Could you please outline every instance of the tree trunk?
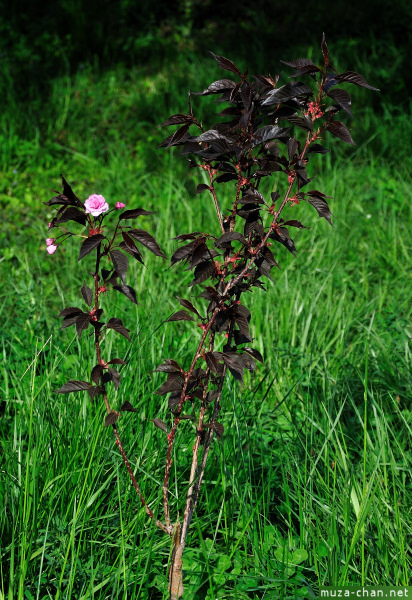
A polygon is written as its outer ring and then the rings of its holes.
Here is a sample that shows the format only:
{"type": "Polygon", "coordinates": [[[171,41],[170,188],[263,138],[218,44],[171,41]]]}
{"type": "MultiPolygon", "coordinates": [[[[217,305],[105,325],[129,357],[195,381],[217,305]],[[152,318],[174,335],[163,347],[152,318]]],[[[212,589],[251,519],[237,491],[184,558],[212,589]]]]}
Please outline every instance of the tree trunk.
{"type": "Polygon", "coordinates": [[[184,590],[183,585],[182,558],[184,548],[184,544],[180,544],[180,539],[173,549],[171,563],[169,571],[169,584],[170,600],[179,600],[183,595],[184,590]]]}

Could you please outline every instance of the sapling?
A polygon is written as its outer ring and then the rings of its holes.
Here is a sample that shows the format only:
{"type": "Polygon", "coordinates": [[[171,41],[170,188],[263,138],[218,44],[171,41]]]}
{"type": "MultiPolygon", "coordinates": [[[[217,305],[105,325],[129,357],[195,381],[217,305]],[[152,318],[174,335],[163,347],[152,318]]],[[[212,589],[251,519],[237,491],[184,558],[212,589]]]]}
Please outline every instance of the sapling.
{"type": "MultiPolygon", "coordinates": [[[[182,156],[189,156],[189,167],[203,170],[204,181],[197,186],[197,193],[210,196],[215,208],[216,221],[207,232],[182,233],[175,238],[184,244],[171,256],[171,264],[183,263],[194,275],[189,287],[202,286],[196,297],[206,304],[201,309],[194,299],[177,298],[181,306],[167,321],[195,321],[200,329],[191,360],[183,366],[174,358],[165,358],[155,371],[166,373],[166,380],[155,392],[167,396],[172,418],[170,426],[158,417],[152,423],[165,433],[165,466],[163,484],[163,521],[159,520],[145,501],[119,437],[116,422],[122,410],[134,410],[127,399],[117,412],[110,407],[107,384],[120,385],[120,373],[112,366],[124,363],[121,359],[102,358],[101,339],[107,329],[113,329],[128,338],[128,332],[120,319],[111,318],[104,324],[99,299],[110,287],[124,294],[133,302],[137,302],[135,292],[125,281],[128,264],[126,253],[142,263],[142,256],[135,242],[142,244],[159,256],[164,256],[152,235],[128,225],[128,221],[150,213],[141,209],[127,210],[120,214],[113,233],[109,237],[104,220],[111,212],[103,197],[93,195],[83,205],[64,181],[63,193],[47,203],[60,207],[50,226],[55,228],[71,220],[86,226],[88,232],[81,246],[79,259],[92,252],[96,255],[93,289],[83,286],[82,295],[89,308],[67,307],[61,313],[64,327],[75,324],[79,337],[89,325],[94,328],[97,363],[91,371],[91,381],[68,381],[58,392],[86,390],[92,398],[102,396],[107,409],[106,425],[111,425],[122,457],[141,502],[147,513],[172,540],[172,551],[169,569],[170,600],[178,600],[183,594],[182,558],[191,521],[197,505],[213,438],[224,436],[224,427],[219,417],[227,371],[242,384],[245,370],[254,372],[256,361],[264,362],[260,352],[252,346],[253,338],[250,331],[251,313],[243,302],[243,294],[263,287],[273,267],[278,267],[278,250],[283,246],[295,256],[297,250],[289,231],[307,227],[295,217],[299,203],[307,203],[331,224],[331,214],[326,193],[313,188],[307,169],[310,156],[329,152],[321,143],[328,132],[349,144],[354,144],[349,130],[336,116],[341,110],[351,116],[351,97],[341,86],[348,83],[375,90],[361,75],[350,70],[339,74],[330,62],[327,44],[323,35],[321,65],[305,58],[281,62],[294,70],[290,81],[280,86],[280,75],[249,76],[227,58],[212,54],[219,66],[232,76],[214,82],[201,92],[189,93],[187,114],[173,114],[162,126],[180,126],[159,145],[165,148],[180,147],[182,156]],[[169,494],[173,453],[178,473],[182,455],[175,446],[180,422],[192,420],[194,435],[189,481],[184,483],[183,504],[175,507],[177,515],[173,519],[169,494]],[[214,95],[224,107],[218,115],[221,120],[208,129],[193,113],[192,96],[214,95]],[[262,182],[274,176],[279,187],[267,194],[262,193],[262,182]],[[218,188],[228,182],[232,200],[227,203],[228,191],[221,195],[218,188]],[[110,261],[103,269],[100,261],[110,261]]],[[[74,235],[64,229],[60,237],[47,239],[47,250],[52,255],[63,240],[74,235]]]]}
{"type": "Polygon", "coordinates": [[[330,62],[327,44],[324,35],[321,46],[323,58],[321,66],[306,58],[281,62],[295,70],[289,82],[279,86],[279,75],[250,77],[227,58],[211,53],[220,67],[231,74],[231,78],[218,79],[201,92],[189,94],[188,114],[173,114],[162,126],[180,125],[160,146],[168,148],[180,146],[182,156],[189,156],[189,167],[202,169],[207,180],[197,186],[197,193],[210,195],[216,210],[217,224],[207,232],[184,233],[176,238],[185,243],[171,257],[172,264],[182,262],[194,273],[190,286],[203,286],[200,296],[207,304],[203,310],[194,306],[190,300],[178,298],[184,309],[174,314],[174,320],[196,318],[202,332],[188,370],[170,359],[160,367],[170,374],[157,393],[170,393],[169,405],[174,417],[173,425],[167,437],[168,442],[163,493],[165,524],[170,528],[169,481],[173,445],[184,408],[189,405],[196,420],[196,436],[182,525],[178,524],[169,576],[169,587],[172,600],[183,596],[182,557],[191,520],[198,500],[213,436],[221,437],[225,427],[218,421],[226,372],[242,383],[244,370],[255,371],[255,360],[263,362],[261,354],[249,345],[252,341],[249,325],[251,313],[241,300],[243,294],[264,287],[264,278],[271,279],[271,268],[278,267],[276,245],[281,243],[293,256],[297,252],[289,230],[306,228],[295,216],[300,201],[313,205],[319,216],[331,223],[331,214],[325,193],[309,186],[307,167],[310,155],[328,153],[327,149],[319,143],[328,131],[348,144],[354,144],[349,129],[335,117],[342,110],[351,116],[351,96],[341,85],[349,83],[374,90],[360,74],[350,71],[339,74],[330,62]],[[220,121],[207,129],[193,113],[191,97],[214,95],[224,107],[218,115],[220,121]],[[275,174],[279,185],[284,181],[282,195],[280,187],[264,197],[261,190],[263,180],[275,174]],[[218,200],[218,188],[228,181],[231,186],[231,204],[218,200]],[[288,208],[287,221],[282,217],[288,208]]]}
{"type": "Polygon", "coordinates": [[[107,411],[104,426],[112,426],[114,437],[133,485],[147,514],[167,533],[165,526],[158,520],[146,502],[136,479],[122,443],[116,424],[121,412],[133,412],[137,411],[127,399],[117,411],[113,409],[109,400],[109,383],[117,390],[121,382],[120,372],[116,367],[124,365],[124,359],[104,356],[102,349],[102,340],[108,330],[113,330],[130,341],[129,331],[120,318],[112,317],[105,322],[102,318],[104,313],[101,303],[102,297],[111,290],[119,291],[132,302],[138,305],[136,291],[125,282],[129,264],[128,255],[143,264],[143,256],[136,242],[158,256],[166,258],[154,237],[146,231],[132,227],[130,222],[144,215],[150,215],[154,213],[139,208],[122,211],[125,207],[125,203],[117,202],[112,210],[102,195],[92,194],[84,203],[79,200],[66,180],[62,177],[63,191],[44,204],[58,208],[56,215],[49,224],[49,230],[58,228],[59,232],[57,236],[46,240],[48,254],[54,254],[59,246],[71,238],[76,238],[81,241],[78,261],[82,260],[86,255],[94,254],[94,267],[92,288],[84,283],[81,289],[82,302],[86,309],[72,306],[64,308],[58,316],[63,319],[61,328],[75,326],[79,340],[83,332],[92,326],[96,355],[96,363],[91,370],[90,381],[69,380],[56,391],[62,394],[81,391],[86,391],[92,400],[102,397],[107,411]],[[83,226],[77,231],[67,230],[67,224],[71,222],[75,222],[83,226]],[[111,232],[107,220],[108,215],[115,216],[116,223],[111,232]]]}

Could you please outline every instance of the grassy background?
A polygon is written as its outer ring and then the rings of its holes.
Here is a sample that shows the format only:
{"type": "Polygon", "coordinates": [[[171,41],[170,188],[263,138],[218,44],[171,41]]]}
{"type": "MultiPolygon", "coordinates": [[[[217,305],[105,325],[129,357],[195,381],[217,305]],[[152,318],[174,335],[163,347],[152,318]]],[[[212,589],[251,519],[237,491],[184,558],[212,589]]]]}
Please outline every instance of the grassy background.
{"type": "MultiPolygon", "coordinates": [[[[353,88],[355,149],[330,139],[331,155],[315,158],[310,164],[318,188],[333,197],[334,230],[307,206],[293,209],[310,229],[295,234],[298,260],[279,249],[277,259],[282,264],[266,294],[258,292],[246,302],[253,314],[252,331],[265,360],[243,389],[229,379],[224,400],[225,437],[213,446],[200,502],[190,532],[185,562],[187,598],[264,599],[315,596],[320,585],[347,584],[408,585],[411,569],[411,434],[410,277],[411,168],[408,149],[412,132],[408,102],[394,105],[385,89],[369,107],[370,92],[353,88]]],[[[91,268],[86,259],[75,268],[78,249],[67,244],[50,258],[44,244],[51,213],[42,203],[52,196],[62,172],[82,199],[99,192],[109,201],[156,210],[158,214],[142,218],[142,227],[153,232],[169,257],[176,247],[174,234],[209,228],[215,214],[204,196],[193,195],[200,174],[189,172],[179,155],[155,150],[163,134],[155,127],[171,113],[185,110],[187,89],[199,89],[213,77],[222,77],[213,62],[187,50],[171,63],[129,68],[118,66],[102,71],[92,62],[50,80],[47,95],[34,94],[30,103],[22,102],[11,78],[2,78],[4,110],[0,116],[1,222],[0,300],[2,361],[0,439],[0,599],[165,598],[165,569],[170,555],[170,543],[147,519],[132,491],[109,431],[102,428],[105,408],[83,395],[57,396],[52,392],[68,379],[86,379],[93,356],[93,344],[85,335],[80,345],[71,330],[59,331],[56,316],[63,306],[76,304],[83,281],[89,281],[91,268]]],[[[165,400],[153,395],[162,378],[151,371],[165,358],[172,357],[188,363],[198,329],[190,323],[161,325],[177,305],[176,296],[188,297],[189,275],[147,255],[147,268],[133,267],[130,278],[142,307],[134,307],[124,297],[108,297],[107,312],[122,317],[132,333],[132,347],[113,333],[107,340],[107,355],[129,356],[120,392],[111,399],[116,407],[128,398],[140,411],[121,420],[120,429],[145,495],[155,511],[161,511],[160,482],[165,458],[163,434],[147,420],[154,417],[169,419],[165,400]]],[[[187,422],[176,447],[183,468],[174,473],[174,515],[181,506],[193,436],[187,422]]],[[[343,46],[336,48],[341,69],[353,68],[383,88],[387,71],[374,76],[376,64],[343,46]]],[[[230,187],[221,186],[221,204],[230,203],[230,187]]],[[[298,48],[284,58],[302,55],[298,48]]]]}

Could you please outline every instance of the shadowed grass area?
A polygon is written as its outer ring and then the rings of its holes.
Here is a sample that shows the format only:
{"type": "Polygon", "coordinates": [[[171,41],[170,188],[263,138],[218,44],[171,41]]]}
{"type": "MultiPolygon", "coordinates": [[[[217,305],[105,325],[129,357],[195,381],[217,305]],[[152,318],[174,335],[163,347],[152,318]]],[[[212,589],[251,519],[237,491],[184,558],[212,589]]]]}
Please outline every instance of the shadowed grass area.
{"type": "MultiPolygon", "coordinates": [[[[410,116],[385,106],[376,115],[364,105],[356,112],[353,135],[360,147],[346,149],[327,138],[333,153],[310,162],[317,188],[332,196],[333,229],[309,206],[290,207],[289,214],[311,227],[294,235],[298,259],[275,247],[279,266],[265,292],[244,299],[253,316],[250,329],[265,360],[242,388],[229,378],[223,404],[225,436],[213,446],[199,506],[190,531],[184,564],[188,597],[198,599],[313,598],[319,585],[377,584],[407,585],[411,567],[411,443],[410,266],[411,180],[406,148],[411,133],[410,116]]],[[[173,67],[177,81],[165,70],[150,77],[140,70],[114,70],[98,78],[90,66],[75,76],[54,80],[49,104],[25,115],[11,94],[10,110],[1,120],[2,205],[0,314],[2,321],[0,524],[0,598],[14,599],[73,598],[166,598],[165,570],[171,549],[167,539],[147,521],[124,471],[110,431],[102,428],[105,408],[82,394],[63,396],[52,393],[68,379],[86,379],[95,354],[92,342],[85,334],[80,345],[71,330],[59,331],[56,316],[64,306],[77,303],[81,284],[90,280],[91,264],[77,261],[78,249],[66,243],[52,258],[46,254],[44,241],[51,212],[41,204],[54,194],[46,188],[59,188],[59,175],[62,171],[80,198],[102,192],[108,201],[156,210],[158,214],[141,218],[139,225],[154,234],[168,257],[176,249],[175,234],[204,229],[213,217],[213,204],[193,193],[201,174],[189,171],[179,155],[155,150],[163,135],[153,126],[185,108],[184,92],[200,73],[206,83],[215,65],[185,57],[173,67]]],[[[147,254],[146,267],[132,265],[129,277],[142,306],[134,307],[121,294],[108,296],[106,312],[120,316],[131,330],[132,344],[110,331],[105,342],[105,354],[129,358],[122,372],[123,386],[111,398],[116,408],[127,399],[140,411],[119,421],[126,448],[146,498],[155,512],[161,509],[161,482],[165,458],[164,435],[147,420],[158,416],[168,422],[167,401],[152,394],[163,379],[152,370],[170,355],[188,364],[198,330],[195,323],[163,323],[177,307],[175,296],[190,297],[195,304],[200,290],[186,288],[191,275],[147,254]]],[[[193,434],[187,421],[177,442],[174,479],[181,484],[187,482],[193,434]]],[[[223,206],[231,201],[229,184],[222,184],[220,198],[223,206]]],[[[173,510],[182,509],[180,498],[173,498],[173,510]]]]}

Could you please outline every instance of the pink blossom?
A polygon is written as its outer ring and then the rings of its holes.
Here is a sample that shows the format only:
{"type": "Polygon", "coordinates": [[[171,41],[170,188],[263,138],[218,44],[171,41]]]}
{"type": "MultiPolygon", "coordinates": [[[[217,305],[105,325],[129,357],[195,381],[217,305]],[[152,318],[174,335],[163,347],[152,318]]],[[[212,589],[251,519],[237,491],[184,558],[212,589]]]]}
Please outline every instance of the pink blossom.
{"type": "Polygon", "coordinates": [[[85,201],[84,205],[86,209],[86,214],[90,213],[94,217],[96,217],[103,213],[108,211],[109,207],[103,196],[95,194],[93,194],[85,201]]]}
{"type": "Polygon", "coordinates": [[[50,255],[54,254],[57,249],[57,245],[55,245],[55,239],[53,238],[49,238],[47,239],[46,240],[47,247],[47,251],[50,255]]]}
{"type": "Polygon", "coordinates": [[[115,208],[119,210],[124,208],[125,206],[125,204],[121,202],[117,202],[115,206],[115,208]]]}

